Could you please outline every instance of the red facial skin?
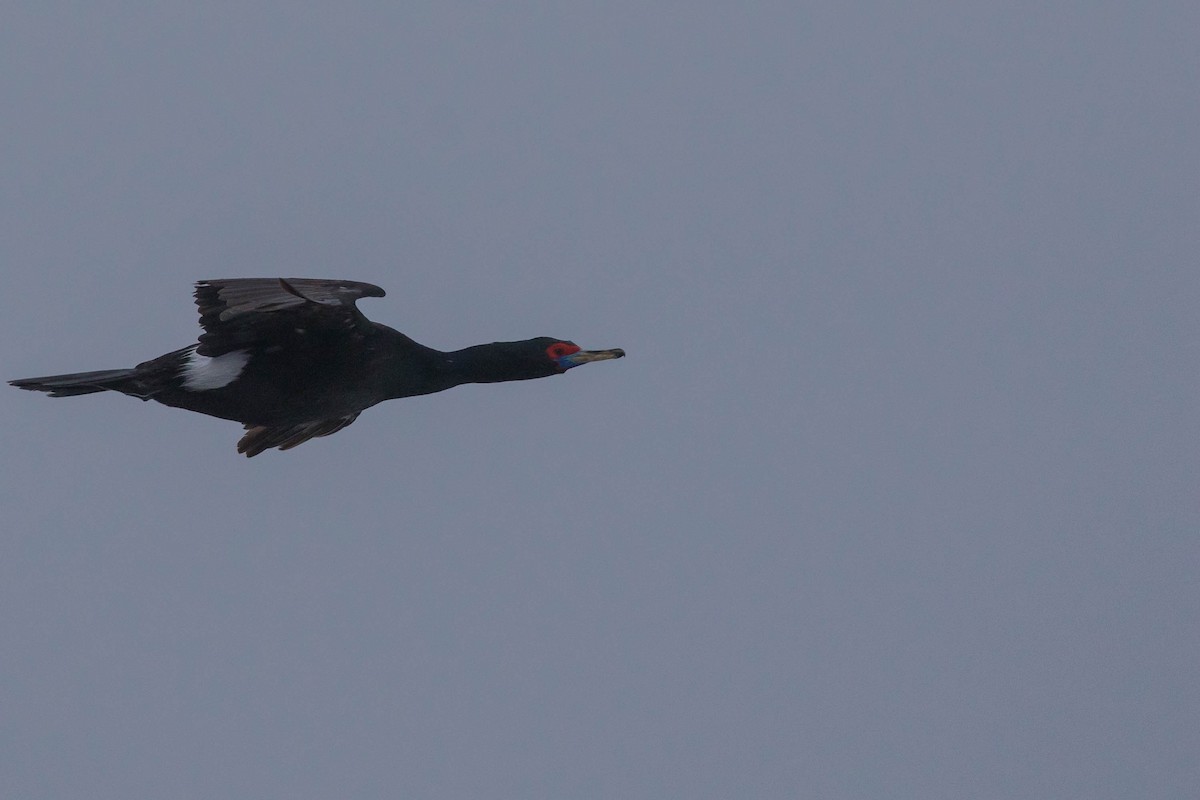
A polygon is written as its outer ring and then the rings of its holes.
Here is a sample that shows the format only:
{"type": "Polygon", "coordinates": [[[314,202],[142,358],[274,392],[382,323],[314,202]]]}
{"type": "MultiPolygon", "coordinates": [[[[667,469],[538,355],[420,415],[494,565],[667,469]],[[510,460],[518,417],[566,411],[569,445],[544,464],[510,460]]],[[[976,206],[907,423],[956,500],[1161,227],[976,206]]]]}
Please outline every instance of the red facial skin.
{"type": "Polygon", "coordinates": [[[580,351],[582,349],[578,346],[564,342],[556,342],[547,348],[546,353],[551,360],[556,360],[560,358],[580,351]]]}

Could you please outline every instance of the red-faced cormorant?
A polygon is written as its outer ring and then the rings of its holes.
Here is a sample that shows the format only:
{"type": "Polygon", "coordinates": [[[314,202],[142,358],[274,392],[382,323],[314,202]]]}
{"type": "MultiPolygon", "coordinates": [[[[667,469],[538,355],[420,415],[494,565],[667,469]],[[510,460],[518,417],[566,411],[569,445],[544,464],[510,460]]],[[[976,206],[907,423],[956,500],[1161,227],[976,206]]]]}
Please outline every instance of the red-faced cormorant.
{"type": "Polygon", "coordinates": [[[429,348],[388,327],[368,320],[354,305],[360,297],[383,297],[383,289],[367,283],[320,279],[251,279],[204,280],[197,283],[194,295],[203,331],[197,343],[130,368],[13,380],[11,385],[63,397],[109,390],[243,423],[247,431],[238,444],[238,451],[252,457],[270,448],[289,449],[315,437],[329,435],[351,424],[362,411],[384,400],[438,392],[461,384],[524,380],[560,374],[583,363],[624,357],[623,349],[584,351],[571,342],[543,336],[525,341],[484,344],[446,353],[429,348]]]}

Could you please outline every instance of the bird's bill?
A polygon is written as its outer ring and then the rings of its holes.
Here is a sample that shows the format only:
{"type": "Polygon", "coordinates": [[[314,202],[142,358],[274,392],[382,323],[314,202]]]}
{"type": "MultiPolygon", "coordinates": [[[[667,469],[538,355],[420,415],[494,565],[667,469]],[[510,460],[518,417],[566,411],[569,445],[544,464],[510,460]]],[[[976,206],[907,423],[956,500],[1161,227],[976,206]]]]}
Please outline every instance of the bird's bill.
{"type": "Polygon", "coordinates": [[[613,349],[590,351],[580,351],[560,358],[559,363],[565,368],[573,367],[592,362],[620,358],[625,356],[625,350],[618,348],[613,349]]]}

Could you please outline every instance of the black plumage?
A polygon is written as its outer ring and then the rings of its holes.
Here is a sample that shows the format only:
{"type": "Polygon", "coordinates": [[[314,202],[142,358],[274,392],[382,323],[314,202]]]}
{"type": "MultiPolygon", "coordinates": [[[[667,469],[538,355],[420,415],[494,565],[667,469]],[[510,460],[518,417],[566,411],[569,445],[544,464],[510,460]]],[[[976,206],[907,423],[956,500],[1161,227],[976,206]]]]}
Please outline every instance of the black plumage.
{"type": "Polygon", "coordinates": [[[289,449],[315,437],[329,435],[351,424],[360,412],[384,400],[433,393],[463,384],[523,380],[559,374],[582,363],[624,357],[624,350],[583,351],[572,342],[546,337],[514,342],[497,342],[446,352],[423,346],[398,331],[367,319],[354,305],[360,297],[384,297],[383,289],[367,283],[319,279],[255,279],[204,280],[196,284],[195,297],[203,330],[198,343],[126,369],[67,374],[9,381],[17,387],[63,397],[109,390],[242,423],[247,431],[238,444],[238,451],[252,457],[270,448],[289,449]]]}

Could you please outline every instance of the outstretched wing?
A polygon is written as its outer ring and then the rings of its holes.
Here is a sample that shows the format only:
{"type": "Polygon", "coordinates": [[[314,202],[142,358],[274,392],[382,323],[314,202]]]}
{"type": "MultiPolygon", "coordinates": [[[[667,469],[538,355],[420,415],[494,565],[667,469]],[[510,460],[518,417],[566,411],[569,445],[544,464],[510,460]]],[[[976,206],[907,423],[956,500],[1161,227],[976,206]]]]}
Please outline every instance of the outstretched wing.
{"type": "Polygon", "coordinates": [[[357,337],[370,331],[372,324],[356,308],[355,301],[362,297],[382,297],[385,293],[382,288],[362,282],[316,279],[249,278],[204,280],[197,283],[194,294],[204,332],[199,339],[198,354],[211,357],[258,344],[285,344],[295,336],[310,333],[338,336],[357,337]]]}
{"type": "Polygon", "coordinates": [[[268,426],[245,425],[247,431],[239,441],[237,446],[238,452],[250,457],[257,455],[268,449],[276,447],[282,450],[290,449],[313,438],[330,435],[350,425],[358,417],[357,413],[346,417],[324,420],[318,420],[292,425],[268,426]]]}

